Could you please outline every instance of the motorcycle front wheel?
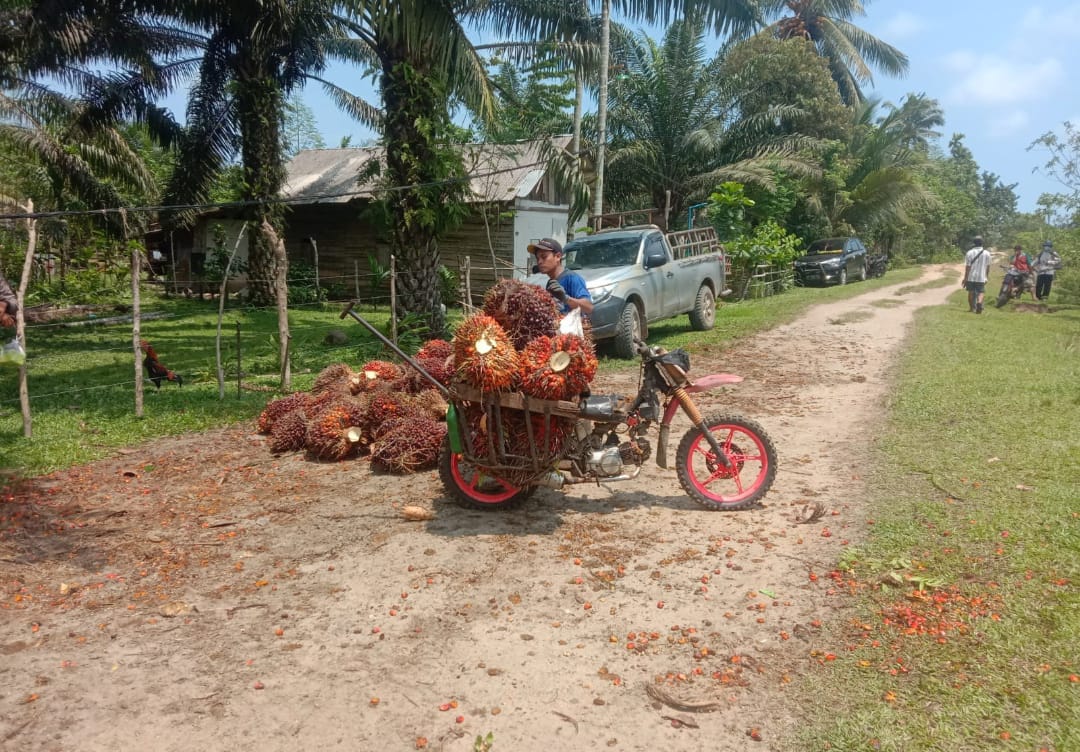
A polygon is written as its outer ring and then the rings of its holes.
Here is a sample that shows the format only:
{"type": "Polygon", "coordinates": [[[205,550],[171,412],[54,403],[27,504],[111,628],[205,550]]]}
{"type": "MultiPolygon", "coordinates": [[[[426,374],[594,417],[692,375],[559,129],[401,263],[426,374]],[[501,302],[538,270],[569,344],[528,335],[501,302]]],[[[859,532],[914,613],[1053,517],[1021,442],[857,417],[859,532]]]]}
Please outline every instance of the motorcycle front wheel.
{"type": "Polygon", "coordinates": [[[706,507],[717,510],[741,510],[753,506],[768,492],[774,480],[777,468],[776,451],[771,440],[759,424],[742,416],[717,415],[705,417],[705,423],[730,462],[730,468],[719,460],[705,434],[697,428],[692,428],[683,436],[677,451],[677,474],[682,486],[691,498],[706,507]]]}
{"type": "Polygon", "coordinates": [[[439,474],[448,495],[464,506],[487,510],[514,508],[536,491],[535,486],[521,488],[485,471],[465,460],[463,456],[452,452],[447,437],[444,441],[440,454],[439,463],[439,474]]]}
{"type": "Polygon", "coordinates": [[[1002,290],[997,297],[995,304],[996,308],[1001,308],[1006,305],[1009,299],[1009,292],[1006,290],[1002,290]]]}

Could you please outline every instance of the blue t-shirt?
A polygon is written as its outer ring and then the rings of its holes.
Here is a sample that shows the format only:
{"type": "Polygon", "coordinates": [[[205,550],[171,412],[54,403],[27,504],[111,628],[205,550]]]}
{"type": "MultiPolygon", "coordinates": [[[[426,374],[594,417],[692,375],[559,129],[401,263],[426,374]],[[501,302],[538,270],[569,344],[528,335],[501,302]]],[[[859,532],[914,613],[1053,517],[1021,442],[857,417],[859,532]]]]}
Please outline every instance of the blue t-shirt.
{"type": "MultiPolygon", "coordinates": [[[[583,278],[575,272],[567,270],[562,273],[558,278],[560,284],[566,292],[569,298],[585,299],[592,303],[592,299],[585,282],[583,278]]],[[[560,303],[561,313],[565,314],[569,312],[571,307],[566,303],[560,303]]]]}

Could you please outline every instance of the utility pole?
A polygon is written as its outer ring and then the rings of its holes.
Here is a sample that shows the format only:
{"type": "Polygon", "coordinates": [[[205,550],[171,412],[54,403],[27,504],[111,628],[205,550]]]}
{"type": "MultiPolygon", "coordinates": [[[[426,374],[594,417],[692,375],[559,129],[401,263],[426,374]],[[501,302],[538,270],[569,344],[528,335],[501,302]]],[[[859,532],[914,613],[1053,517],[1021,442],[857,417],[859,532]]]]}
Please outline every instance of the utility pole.
{"type": "MultiPolygon", "coordinates": [[[[594,191],[594,207],[593,214],[598,217],[603,213],[603,188],[605,156],[606,127],[608,89],[608,72],[610,57],[610,0],[603,0],[601,19],[602,24],[601,35],[601,62],[598,107],[598,135],[596,169],[596,179],[594,191]]],[[[602,222],[598,219],[598,229],[602,222]]]]}

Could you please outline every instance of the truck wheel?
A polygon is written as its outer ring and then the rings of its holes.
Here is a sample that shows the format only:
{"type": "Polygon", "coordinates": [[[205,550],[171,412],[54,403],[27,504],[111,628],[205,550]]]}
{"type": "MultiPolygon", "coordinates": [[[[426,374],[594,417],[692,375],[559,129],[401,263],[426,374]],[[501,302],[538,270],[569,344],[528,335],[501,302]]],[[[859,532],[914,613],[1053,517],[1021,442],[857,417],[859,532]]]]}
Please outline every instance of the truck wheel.
{"type": "Polygon", "coordinates": [[[706,284],[702,284],[697,293],[693,310],[689,314],[690,323],[693,329],[699,331],[711,330],[715,325],[716,307],[715,297],[710,287],[706,284]]]}
{"type": "Polygon", "coordinates": [[[848,276],[846,267],[842,269],[841,268],[838,280],[838,284],[842,286],[846,285],[848,276]]]}
{"type": "Polygon", "coordinates": [[[859,281],[866,281],[868,275],[867,262],[864,260],[860,268],[859,277],[859,281]]]}
{"type": "Polygon", "coordinates": [[[630,359],[637,356],[635,344],[635,339],[642,339],[642,320],[640,312],[634,302],[630,302],[625,305],[620,316],[614,337],[614,351],[617,357],[624,359],[630,359]]]}

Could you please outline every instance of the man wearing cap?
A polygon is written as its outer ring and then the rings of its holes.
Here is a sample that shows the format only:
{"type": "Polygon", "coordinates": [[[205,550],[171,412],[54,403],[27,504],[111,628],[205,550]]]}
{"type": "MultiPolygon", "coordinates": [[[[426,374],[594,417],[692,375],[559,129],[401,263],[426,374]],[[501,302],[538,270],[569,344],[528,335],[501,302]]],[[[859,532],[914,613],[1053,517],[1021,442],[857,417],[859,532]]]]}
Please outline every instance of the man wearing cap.
{"type": "Polygon", "coordinates": [[[564,315],[574,308],[580,309],[582,314],[588,316],[593,310],[593,301],[583,278],[575,272],[564,269],[563,262],[563,248],[559,242],[550,238],[545,238],[528,246],[528,251],[535,256],[537,270],[550,278],[545,288],[560,304],[561,311],[564,315]]]}

